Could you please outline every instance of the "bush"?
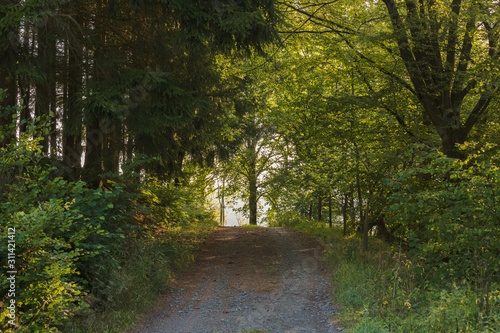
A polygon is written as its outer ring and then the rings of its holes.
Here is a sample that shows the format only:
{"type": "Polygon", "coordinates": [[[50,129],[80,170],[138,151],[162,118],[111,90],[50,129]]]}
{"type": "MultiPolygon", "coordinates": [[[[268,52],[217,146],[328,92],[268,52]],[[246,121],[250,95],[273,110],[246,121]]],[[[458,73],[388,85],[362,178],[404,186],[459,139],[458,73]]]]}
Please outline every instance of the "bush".
{"type": "MultiPolygon", "coordinates": [[[[16,240],[15,245],[16,262],[14,268],[17,272],[15,283],[15,298],[17,310],[16,321],[20,327],[29,327],[33,330],[40,331],[47,330],[61,324],[84,306],[82,288],[75,283],[71,278],[76,272],[75,262],[82,256],[82,251],[71,247],[71,239],[66,240],[58,236],[60,232],[74,224],[74,212],[69,205],[65,205],[59,200],[52,200],[42,205],[31,209],[26,212],[17,212],[12,215],[8,224],[2,221],[2,226],[15,229],[16,240]]],[[[0,289],[6,296],[9,289],[9,283],[4,276],[1,281],[0,289]]],[[[0,244],[7,244],[8,240],[6,227],[1,229],[0,244]]],[[[10,320],[5,306],[0,316],[3,328],[7,328],[5,324],[6,319],[10,320]]],[[[0,252],[3,258],[7,257],[7,252],[5,246],[0,252]]]]}
{"type": "Polygon", "coordinates": [[[489,315],[491,307],[485,302],[499,286],[500,276],[500,212],[498,204],[500,200],[500,156],[495,148],[491,146],[476,150],[473,145],[465,145],[461,148],[469,151],[468,158],[462,161],[448,158],[439,153],[428,153],[416,152],[419,156],[414,167],[397,175],[389,184],[393,192],[391,209],[395,218],[405,226],[407,239],[413,259],[425,262],[421,274],[429,279],[435,284],[451,289],[453,284],[465,281],[477,291],[477,303],[485,305],[478,308],[479,314],[477,318],[489,315]]]}
{"type": "Polygon", "coordinates": [[[75,314],[86,307],[86,292],[91,291],[105,302],[113,277],[108,271],[118,268],[118,263],[112,252],[127,232],[123,222],[133,211],[125,188],[117,183],[110,186],[110,190],[88,189],[84,182],[69,182],[53,176],[53,170],[44,163],[46,159],[41,152],[38,135],[43,125],[37,126],[30,124],[28,133],[21,133],[19,139],[0,150],[0,174],[2,178],[0,212],[0,225],[2,232],[0,236],[0,256],[7,259],[9,251],[7,243],[15,244],[15,263],[11,269],[2,263],[2,274],[0,284],[0,293],[6,296],[1,300],[3,305],[0,311],[0,326],[4,332],[12,329],[10,313],[7,306],[13,298],[16,302],[16,323],[20,331],[57,331],[75,314]],[[7,297],[10,286],[4,272],[16,270],[15,297],[7,297]],[[7,230],[15,230],[15,234],[10,235],[7,230]]]}

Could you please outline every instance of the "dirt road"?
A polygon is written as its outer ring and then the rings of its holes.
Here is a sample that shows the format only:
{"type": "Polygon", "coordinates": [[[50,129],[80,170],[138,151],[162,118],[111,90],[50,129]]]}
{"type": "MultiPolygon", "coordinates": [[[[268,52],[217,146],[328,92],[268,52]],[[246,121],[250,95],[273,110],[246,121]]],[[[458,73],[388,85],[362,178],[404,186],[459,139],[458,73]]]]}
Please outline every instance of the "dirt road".
{"type": "Polygon", "coordinates": [[[142,324],[131,332],[141,333],[166,332],[172,333],[253,332],[285,332],[289,333],[304,332],[336,332],[342,330],[332,323],[336,307],[330,302],[331,288],[328,272],[321,258],[321,248],[314,240],[304,234],[281,228],[249,228],[227,227],[217,229],[199,250],[196,261],[181,275],[177,278],[171,290],[167,292],[157,308],[147,315],[142,324]]]}

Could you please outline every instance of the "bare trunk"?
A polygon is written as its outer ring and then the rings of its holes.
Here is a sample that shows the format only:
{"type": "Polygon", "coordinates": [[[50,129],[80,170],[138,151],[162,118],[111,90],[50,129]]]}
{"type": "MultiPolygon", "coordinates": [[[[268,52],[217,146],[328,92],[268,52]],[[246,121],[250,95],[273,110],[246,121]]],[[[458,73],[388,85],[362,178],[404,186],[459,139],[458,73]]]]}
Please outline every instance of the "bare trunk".
{"type": "Polygon", "coordinates": [[[318,221],[321,221],[322,219],[322,197],[320,194],[318,197],[318,221]]]}
{"type": "Polygon", "coordinates": [[[366,251],[368,250],[368,241],[369,223],[368,217],[369,215],[369,205],[367,201],[366,205],[364,221],[363,230],[363,250],[366,251]]]}
{"type": "MultiPolygon", "coordinates": [[[[0,89],[6,90],[6,95],[4,99],[0,103],[0,107],[2,108],[0,116],[0,127],[4,128],[12,123],[13,117],[16,111],[15,107],[17,103],[17,97],[16,99],[17,89],[15,75],[4,72],[0,72],[0,89]]],[[[12,133],[7,134],[0,144],[0,147],[5,147],[11,140],[15,138],[15,133],[13,130],[12,133]]]]}
{"type": "MultiPolygon", "coordinates": [[[[57,130],[57,109],[56,102],[57,104],[56,87],[56,81],[54,76],[51,76],[50,87],[50,92],[49,90],[50,98],[50,110],[51,116],[49,117],[51,126],[50,127],[51,130],[50,135],[50,156],[56,159],[57,155],[57,139],[58,135],[57,130]]],[[[54,52],[55,50],[55,43],[54,46],[54,52]]],[[[54,60],[54,67],[55,65],[55,59],[54,60]]],[[[53,55],[55,57],[55,51],[53,55]]]]}
{"type": "Polygon", "coordinates": [[[222,185],[222,190],[219,190],[220,212],[220,225],[224,226],[225,224],[225,180],[226,179],[222,178],[222,182],[221,187],[222,185]]]}
{"type": "Polygon", "coordinates": [[[95,117],[90,121],[88,121],[86,128],[85,162],[84,167],[84,180],[93,188],[97,188],[102,186],[99,176],[103,172],[102,161],[102,153],[103,135],[99,125],[99,119],[95,117]]]}
{"type": "Polygon", "coordinates": [[[121,127],[114,122],[110,121],[106,127],[106,129],[102,131],[106,134],[104,138],[105,142],[103,149],[103,161],[104,171],[108,172],[118,173],[119,169],[119,157],[121,149],[120,139],[121,137],[121,127]]]}
{"type": "Polygon", "coordinates": [[[329,200],[329,204],[328,202],[329,208],[329,227],[332,228],[332,197],[330,193],[329,200]]]}
{"type": "Polygon", "coordinates": [[[346,236],[347,230],[347,210],[349,195],[346,193],[344,196],[344,200],[342,209],[343,221],[343,235],[346,236]]]}
{"type": "Polygon", "coordinates": [[[359,218],[359,222],[362,227],[363,223],[363,201],[360,183],[359,174],[359,169],[358,172],[356,175],[356,180],[358,199],[359,218]]]}
{"type": "Polygon", "coordinates": [[[256,162],[254,158],[250,163],[249,192],[249,223],[252,225],[257,225],[257,183],[256,166],[256,162]]]}
{"type": "MultiPolygon", "coordinates": [[[[2,109],[0,115],[0,127],[4,128],[12,124],[13,116],[16,112],[15,106],[17,105],[17,92],[16,63],[16,53],[13,45],[10,44],[9,39],[10,36],[2,36],[0,39],[0,57],[2,60],[2,65],[0,68],[0,89],[4,90],[6,94],[3,100],[0,100],[0,106],[2,109]]],[[[3,147],[15,139],[15,131],[7,134],[0,143],[0,147],[3,147]]],[[[0,11],[0,19],[6,14],[0,11]]],[[[11,31],[14,36],[17,32],[11,31]]]]}
{"type": "MultiPolygon", "coordinates": [[[[52,41],[50,35],[50,24],[48,23],[39,27],[37,31],[38,51],[38,55],[40,67],[39,69],[45,79],[39,80],[36,84],[35,113],[35,117],[40,117],[45,120],[49,120],[49,115],[50,111],[55,109],[54,85],[55,79],[54,75],[55,69],[55,41],[52,41]]],[[[42,151],[47,154],[49,153],[49,145],[50,135],[44,135],[42,143],[42,151]]],[[[54,123],[54,119],[50,119],[51,125],[54,123]]],[[[49,127],[52,131],[53,126],[49,127]]]]}

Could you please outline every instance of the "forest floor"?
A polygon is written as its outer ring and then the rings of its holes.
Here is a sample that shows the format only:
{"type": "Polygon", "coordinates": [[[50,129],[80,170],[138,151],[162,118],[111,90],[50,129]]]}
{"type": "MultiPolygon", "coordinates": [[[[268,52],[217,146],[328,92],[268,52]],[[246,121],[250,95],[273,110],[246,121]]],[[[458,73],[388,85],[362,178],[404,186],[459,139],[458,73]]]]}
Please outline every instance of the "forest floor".
{"type": "Polygon", "coordinates": [[[197,253],[197,260],[177,277],[170,289],[164,293],[158,305],[144,316],[142,323],[129,332],[139,333],[167,332],[171,333],[256,332],[288,332],[293,333],[304,332],[341,332],[341,328],[336,322],[334,316],[337,307],[331,301],[332,289],[330,281],[331,274],[322,258],[322,249],[316,241],[309,236],[296,231],[280,228],[220,227],[206,240],[197,253]]]}

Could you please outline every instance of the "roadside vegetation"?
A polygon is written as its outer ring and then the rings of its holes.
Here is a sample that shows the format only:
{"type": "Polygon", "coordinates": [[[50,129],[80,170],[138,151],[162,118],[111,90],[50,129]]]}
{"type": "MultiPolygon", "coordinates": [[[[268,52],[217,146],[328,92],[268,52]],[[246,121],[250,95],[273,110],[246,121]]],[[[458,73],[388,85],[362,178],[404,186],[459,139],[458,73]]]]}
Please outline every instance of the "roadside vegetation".
{"type": "Polygon", "coordinates": [[[329,228],[327,224],[311,220],[293,212],[277,215],[270,224],[274,226],[286,227],[310,234],[320,239],[325,250],[324,255],[333,272],[332,281],[333,285],[332,296],[334,302],[340,306],[339,312],[332,319],[340,322],[346,332],[496,332],[500,330],[500,286],[493,270],[484,281],[485,267],[469,261],[470,266],[452,274],[448,265],[435,265],[414,249],[410,251],[402,242],[387,243],[377,238],[370,239],[368,252],[362,250],[363,242],[361,233],[352,232],[345,236],[340,225],[329,228]]]}

